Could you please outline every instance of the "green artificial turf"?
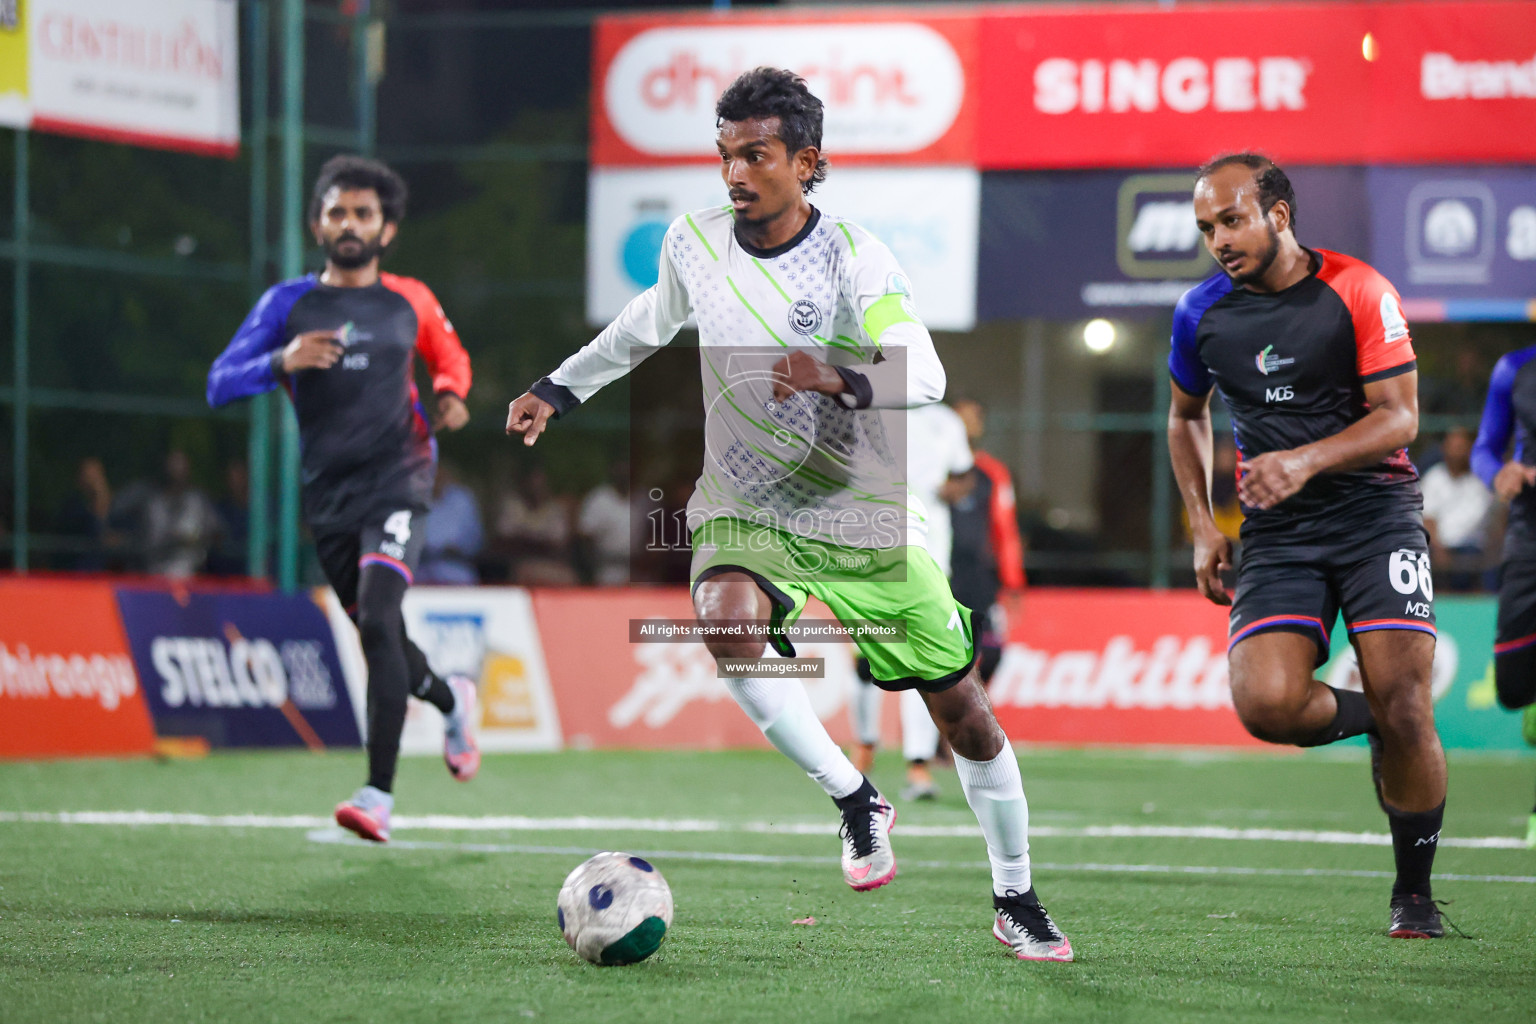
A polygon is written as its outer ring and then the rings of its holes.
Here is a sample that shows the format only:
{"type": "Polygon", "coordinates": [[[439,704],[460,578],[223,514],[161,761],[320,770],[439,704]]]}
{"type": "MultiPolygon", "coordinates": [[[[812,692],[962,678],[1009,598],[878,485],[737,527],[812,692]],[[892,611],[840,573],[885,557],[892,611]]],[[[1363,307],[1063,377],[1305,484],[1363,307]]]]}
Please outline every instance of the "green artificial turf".
{"type": "MultiPolygon", "coordinates": [[[[803,776],[772,752],[688,753],[597,752],[487,757],[479,779],[456,785],[433,759],[406,759],[397,788],[397,814],[571,816],[709,820],[714,831],[596,828],[477,830],[398,829],[390,847],[340,842],[318,823],[278,827],[70,824],[0,818],[0,1022],[347,1021],[851,1022],[1044,1021],[1530,1021],[1536,1018],[1536,885],[1528,881],[1438,881],[1435,893],[1474,940],[1404,941],[1384,937],[1389,878],[1300,873],[1390,871],[1387,846],[1081,834],[1092,825],[1184,826],[1385,832],[1360,751],[1289,756],[1212,756],[1090,751],[1022,751],[1033,825],[1060,833],[1035,838],[1036,887],[1078,952],[1076,964],[1021,964],[993,939],[984,846],[977,836],[903,834],[903,827],[974,824],[953,775],[941,773],[942,800],[904,807],[893,837],[901,870],[894,885],[857,895],[840,882],[834,808],[803,776]],[[588,852],[617,848],[648,855],[671,883],[677,918],[658,954],[636,966],[598,968],[576,959],[555,928],[554,898],[563,877],[588,852]],[[759,862],[694,859],[725,854],[776,857],[759,862]],[[1182,868],[1254,869],[1261,873],[1189,873],[1182,868]],[[782,829],[794,823],[827,826],[813,835],[782,829]]],[[[145,811],[323,817],[359,783],[361,753],[224,754],[189,762],[106,761],[0,764],[0,812],[145,811]]],[[[1530,806],[1536,759],[1453,758],[1446,837],[1521,836],[1530,806]]],[[[1443,848],[1437,873],[1536,877],[1536,851],[1443,848]]],[[[893,794],[900,786],[900,763],[880,762],[874,780],[893,794]]]]}

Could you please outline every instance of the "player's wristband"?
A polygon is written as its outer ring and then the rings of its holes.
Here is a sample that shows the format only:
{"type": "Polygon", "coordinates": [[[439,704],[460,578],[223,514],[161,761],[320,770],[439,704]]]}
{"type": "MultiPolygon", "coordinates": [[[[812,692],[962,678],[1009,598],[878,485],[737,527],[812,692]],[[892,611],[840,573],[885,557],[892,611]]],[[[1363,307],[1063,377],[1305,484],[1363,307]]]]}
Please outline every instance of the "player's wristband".
{"type": "MultiPolygon", "coordinates": [[[[859,410],[869,408],[872,402],[872,386],[867,376],[848,367],[834,365],[834,369],[842,379],[848,390],[847,397],[852,399],[851,409],[859,410]]],[[[845,400],[844,405],[850,404],[845,400]]]]}
{"type": "Polygon", "coordinates": [[[554,408],[554,417],[558,418],[562,415],[576,408],[581,402],[567,386],[554,384],[549,377],[543,377],[529,388],[529,392],[554,408]]]}
{"type": "Polygon", "coordinates": [[[283,366],[284,356],[284,350],[280,348],[272,353],[269,359],[270,368],[273,378],[283,377],[286,373],[283,366]]]}

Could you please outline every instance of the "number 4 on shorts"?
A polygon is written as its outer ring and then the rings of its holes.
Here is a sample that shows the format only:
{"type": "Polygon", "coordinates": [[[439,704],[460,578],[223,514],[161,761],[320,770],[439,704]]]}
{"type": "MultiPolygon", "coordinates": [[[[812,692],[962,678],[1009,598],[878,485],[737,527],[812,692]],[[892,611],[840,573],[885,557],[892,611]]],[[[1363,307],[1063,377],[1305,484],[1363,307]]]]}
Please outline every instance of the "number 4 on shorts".
{"type": "Polygon", "coordinates": [[[396,542],[403,546],[409,541],[411,534],[411,510],[402,510],[391,514],[386,520],[383,526],[383,532],[393,537],[396,542]]]}

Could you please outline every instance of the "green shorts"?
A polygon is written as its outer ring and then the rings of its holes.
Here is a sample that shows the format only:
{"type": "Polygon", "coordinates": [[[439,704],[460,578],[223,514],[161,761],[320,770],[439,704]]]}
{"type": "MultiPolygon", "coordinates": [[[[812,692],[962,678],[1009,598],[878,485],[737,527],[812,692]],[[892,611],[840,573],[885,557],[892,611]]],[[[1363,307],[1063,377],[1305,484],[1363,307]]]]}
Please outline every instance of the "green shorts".
{"type": "Polygon", "coordinates": [[[811,595],[825,603],[840,623],[885,622],[904,624],[904,639],[886,642],[856,629],[852,638],[870,665],[874,682],[883,689],[940,692],[955,685],[968,674],[976,659],[974,614],[956,601],[940,568],[924,548],[913,546],[885,549],[852,548],[804,538],[776,529],[727,516],[707,520],[693,535],[692,588],[721,573],[741,572],[753,578],[774,604],[769,638],[778,654],[792,658],[796,652],[782,628],[798,619],[811,595]]]}

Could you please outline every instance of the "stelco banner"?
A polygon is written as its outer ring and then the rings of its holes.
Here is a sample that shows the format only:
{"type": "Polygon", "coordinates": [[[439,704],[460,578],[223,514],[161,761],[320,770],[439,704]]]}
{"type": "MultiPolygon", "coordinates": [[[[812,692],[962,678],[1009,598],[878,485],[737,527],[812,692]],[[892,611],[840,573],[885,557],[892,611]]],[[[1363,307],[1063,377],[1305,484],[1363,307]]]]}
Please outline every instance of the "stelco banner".
{"type": "Polygon", "coordinates": [[[356,746],[361,738],[330,628],[323,613],[307,596],[258,593],[185,592],[124,588],[117,595],[134,660],[160,735],[201,736],[217,747],[270,746],[356,746]]]}
{"type": "Polygon", "coordinates": [[[147,146],[227,156],[237,153],[239,142],[239,57],[236,0],[0,0],[0,124],[147,146]]]}
{"type": "Polygon", "coordinates": [[[820,12],[599,18],[594,31],[592,161],[597,166],[637,166],[715,161],[713,103],[736,75],[761,63],[787,67],[801,74],[826,105],[825,152],[836,164],[964,164],[988,170],[1198,165],[1216,152],[1255,147],[1289,163],[1336,164],[1521,161],[1536,159],[1536,123],[1536,16],[1521,2],[1247,5],[959,8],[954,13],[857,8],[820,12]]]}

